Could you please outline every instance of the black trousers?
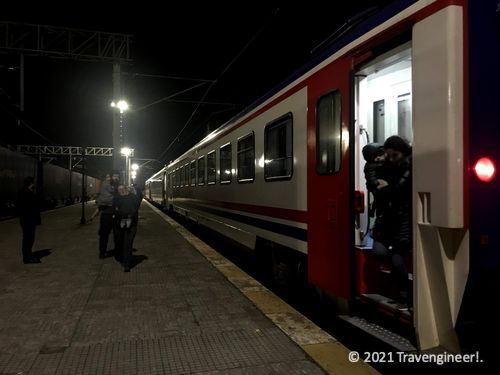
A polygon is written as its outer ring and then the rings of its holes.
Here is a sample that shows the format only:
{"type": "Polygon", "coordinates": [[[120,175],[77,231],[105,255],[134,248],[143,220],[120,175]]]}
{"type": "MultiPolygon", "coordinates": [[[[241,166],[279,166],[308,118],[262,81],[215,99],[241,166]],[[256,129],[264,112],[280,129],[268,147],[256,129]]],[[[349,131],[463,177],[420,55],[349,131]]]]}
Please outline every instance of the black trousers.
{"type": "Polygon", "coordinates": [[[133,225],[129,228],[117,228],[117,244],[118,244],[117,248],[119,248],[121,252],[119,258],[125,267],[130,267],[132,258],[133,243],[137,230],[137,225],[133,225]]]}
{"type": "Polygon", "coordinates": [[[27,261],[31,259],[32,257],[32,248],[34,243],[36,226],[35,224],[24,224],[20,227],[22,227],[22,249],[23,261],[27,261]]]}
{"type": "Polygon", "coordinates": [[[113,229],[114,224],[113,213],[111,212],[102,211],[100,215],[100,226],[98,234],[99,234],[99,252],[104,255],[106,253],[108,244],[109,236],[113,229]]]}
{"type": "Polygon", "coordinates": [[[407,253],[394,250],[390,250],[383,244],[375,240],[373,244],[373,252],[376,256],[381,257],[389,257],[391,265],[393,277],[396,284],[400,291],[407,291],[409,286],[408,279],[408,272],[404,260],[404,256],[407,253]]]}

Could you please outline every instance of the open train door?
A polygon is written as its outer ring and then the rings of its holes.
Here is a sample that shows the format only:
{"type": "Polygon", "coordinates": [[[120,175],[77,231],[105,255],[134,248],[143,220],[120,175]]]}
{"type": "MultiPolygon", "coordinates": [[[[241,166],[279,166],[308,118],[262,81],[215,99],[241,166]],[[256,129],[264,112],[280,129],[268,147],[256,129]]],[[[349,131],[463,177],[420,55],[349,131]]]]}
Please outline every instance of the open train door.
{"type": "Polygon", "coordinates": [[[350,189],[349,132],[350,74],[351,64],[349,58],[341,58],[312,75],[307,82],[308,88],[307,142],[308,174],[307,195],[309,216],[308,229],[308,267],[309,281],[334,296],[348,299],[350,295],[350,215],[350,189]]]}

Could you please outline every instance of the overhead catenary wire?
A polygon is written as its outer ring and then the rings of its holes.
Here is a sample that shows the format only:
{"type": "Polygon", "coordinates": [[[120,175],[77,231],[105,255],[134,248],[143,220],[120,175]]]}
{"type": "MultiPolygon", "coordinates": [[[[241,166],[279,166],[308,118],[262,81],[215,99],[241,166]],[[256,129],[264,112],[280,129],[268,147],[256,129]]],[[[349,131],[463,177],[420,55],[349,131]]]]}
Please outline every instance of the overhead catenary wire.
{"type": "Polygon", "coordinates": [[[151,74],[139,73],[130,73],[124,72],[121,74],[128,75],[133,75],[131,76],[135,78],[138,77],[155,78],[173,80],[192,81],[210,83],[215,82],[215,80],[189,77],[174,76],[166,75],[151,74]]]}
{"type": "Polygon", "coordinates": [[[163,160],[164,157],[173,145],[179,140],[181,135],[186,128],[190,123],[192,119],[208,95],[210,91],[213,87],[230,68],[237,60],[249,47],[254,41],[268,26],[274,18],[279,12],[279,7],[274,12],[272,16],[250,39],[244,46],[229,63],[225,67],[214,81],[210,83],[202,97],[184,125],[176,136],[169,144],[165,149],[156,159],[163,160]]]}
{"type": "Polygon", "coordinates": [[[167,101],[179,95],[197,88],[202,86],[206,84],[206,82],[202,82],[200,83],[192,86],[183,90],[177,92],[168,96],[164,97],[153,102],[138,108],[134,111],[137,112],[143,110],[149,107],[164,101],[167,101]]]}

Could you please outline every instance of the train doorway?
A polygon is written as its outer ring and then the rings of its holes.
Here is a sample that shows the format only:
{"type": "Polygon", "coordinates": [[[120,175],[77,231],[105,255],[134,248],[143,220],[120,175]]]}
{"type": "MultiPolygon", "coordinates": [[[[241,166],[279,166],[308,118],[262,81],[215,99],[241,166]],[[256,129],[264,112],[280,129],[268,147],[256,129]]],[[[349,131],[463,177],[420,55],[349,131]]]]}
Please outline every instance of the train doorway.
{"type": "MultiPolygon", "coordinates": [[[[383,144],[390,136],[397,135],[404,139],[411,145],[413,140],[412,111],[412,57],[411,42],[407,42],[375,58],[359,67],[355,73],[354,88],[354,167],[354,187],[357,196],[364,197],[364,207],[356,207],[354,236],[356,295],[362,303],[383,311],[385,315],[404,320],[411,329],[412,283],[413,277],[411,248],[396,255],[394,249],[380,233],[393,233],[395,229],[387,229],[387,215],[382,215],[387,210],[389,193],[379,183],[383,173],[390,174],[394,172],[389,168],[385,168],[383,144]]],[[[406,214],[410,235],[413,229],[410,197],[406,214]]]]}

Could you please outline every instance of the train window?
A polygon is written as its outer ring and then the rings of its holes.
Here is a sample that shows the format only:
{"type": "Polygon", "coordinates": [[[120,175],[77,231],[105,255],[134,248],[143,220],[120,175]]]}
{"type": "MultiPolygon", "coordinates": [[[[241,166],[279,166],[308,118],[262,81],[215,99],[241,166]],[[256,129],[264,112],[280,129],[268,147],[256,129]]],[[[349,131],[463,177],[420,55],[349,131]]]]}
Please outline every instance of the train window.
{"type": "Polygon", "coordinates": [[[374,142],[382,143],[383,144],[385,140],[385,101],[384,99],[373,102],[373,122],[374,142]]]}
{"type": "Polygon", "coordinates": [[[404,138],[411,143],[413,142],[413,136],[411,118],[411,93],[406,93],[398,96],[398,134],[404,138]]]}
{"type": "Polygon", "coordinates": [[[184,168],[182,165],[180,168],[180,187],[183,187],[184,186],[185,176],[184,168]]]}
{"type": "Polygon", "coordinates": [[[232,150],[231,143],[228,143],[220,148],[219,154],[220,160],[220,183],[222,184],[226,183],[230,183],[232,178],[232,150]]]}
{"type": "Polygon", "coordinates": [[[216,156],[215,151],[213,151],[207,154],[207,184],[215,184],[216,180],[216,156]]]}
{"type": "Polygon", "coordinates": [[[189,163],[186,163],[184,169],[184,186],[189,186],[190,172],[189,167],[189,163]]]}
{"type": "Polygon", "coordinates": [[[340,168],[341,154],[341,96],[339,91],[335,91],[324,96],[319,99],[317,106],[316,146],[316,169],[318,174],[332,174],[338,172],[340,168]]]}
{"type": "Polygon", "coordinates": [[[274,180],[278,179],[291,178],[293,170],[293,149],[292,128],[293,118],[291,113],[290,113],[267,125],[265,129],[264,140],[265,147],[264,150],[264,174],[265,180],[274,180]]]}
{"type": "Polygon", "coordinates": [[[205,158],[206,157],[202,156],[198,158],[198,185],[204,185],[205,179],[205,158]]]}
{"type": "Polygon", "coordinates": [[[196,160],[192,160],[190,164],[190,184],[191,186],[195,186],[196,184],[196,160]]]}
{"type": "Polygon", "coordinates": [[[255,174],[255,155],[254,136],[253,132],[239,139],[237,145],[237,178],[238,182],[250,182],[254,180],[255,174]]]}

